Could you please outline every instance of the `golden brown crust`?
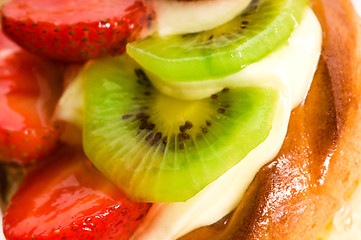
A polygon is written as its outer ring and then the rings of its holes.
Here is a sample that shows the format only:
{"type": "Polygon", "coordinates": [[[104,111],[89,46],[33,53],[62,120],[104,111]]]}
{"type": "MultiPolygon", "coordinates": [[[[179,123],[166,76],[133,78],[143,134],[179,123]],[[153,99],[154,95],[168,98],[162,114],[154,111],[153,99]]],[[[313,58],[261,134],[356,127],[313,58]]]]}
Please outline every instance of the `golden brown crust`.
{"type": "Polygon", "coordinates": [[[306,101],[292,112],[289,128],[284,144],[279,154],[273,161],[262,168],[255,178],[238,207],[232,215],[211,226],[198,229],[182,238],[183,240],[192,239],[290,239],[314,239],[324,230],[334,214],[351,194],[360,181],[361,177],[361,75],[360,26],[352,5],[348,0],[313,0],[312,5],[321,23],[324,32],[323,49],[318,69],[306,101]]]}

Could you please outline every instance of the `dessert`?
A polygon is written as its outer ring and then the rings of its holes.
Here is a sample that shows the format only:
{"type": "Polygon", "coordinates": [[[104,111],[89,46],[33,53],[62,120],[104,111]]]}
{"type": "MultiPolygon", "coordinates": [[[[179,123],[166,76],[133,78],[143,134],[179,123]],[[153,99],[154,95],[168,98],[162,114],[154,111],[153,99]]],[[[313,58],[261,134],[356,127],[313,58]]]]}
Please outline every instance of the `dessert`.
{"type": "MultiPolygon", "coordinates": [[[[234,217],[230,218],[229,231],[219,232],[220,227],[201,228],[187,237],[191,238],[228,237],[252,235],[252,231],[265,235],[279,236],[275,225],[269,225],[273,230],[263,232],[254,226],[243,233],[238,232],[239,226],[246,226],[232,220],[241,218],[257,204],[244,204],[261,185],[282,175],[274,161],[269,166],[277,172],[271,179],[262,174],[267,166],[262,168],[243,198],[243,194],[259,168],[276,155],[285,135],[291,109],[302,102],[315,70],[321,45],[320,29],[316,18],[303,1],[284,1],[278,2],[276,9],[286,16],[289,26],[282,30],[284,40],[279,43],[277,37],[270,37],[270,49],[262,48],[251,51],[245,46],[253,44],[252,12],[262,11],[265,6],[272,8],[273,1],[255,2],[241,15],[242,31],[238,30],[236,36],[224,34],[223,29],[235,29],[227,23],[210,34],[208,29],[201,34],[184,34],[180,37],[168,37],[174,42],[181,42],[205,52],[204,57],[191,57],[196,53],[177,49],[163,51],[158,44],[167,44],[156,36],[137,41],[128,45],[128,53],[138,61],[143,67],[124,56],[91,61],[80,71],[78,79],[68,85],[65,96],[79,86],[79,81],[84,81],[84,148],[87,155],[97,168],[135,200],[158,202],[184,201],[190,198],[186,203],[157,203],[152,206],[133,238],[158,239],[179,237],[196,228],[211,224],[230,212],[241,201],[234,217]],[[218,190],[234,180],[229,176],[239,174],[238,170],[247,173],[247,179],[229,189],[231,197],[236,189],[240,189],[240,195],[224,201],[218,190]],[[158,71],[162,62],[167,62],[169,57],[193,59],[190,63],[175,65],[171,71],[158,71]],[[235,45],[239,46],[238,51],[245,54],[244,62],[236,68],[232,65],[235,45]],[[225,53],[222,66],[206,54],[217,48],[225,53]],[[248,164],[266,150],[268,155],[251,168],[248,164]],[[201,68],[201,75],[189,75],[186,70],[194,65],[201,68]],[[227,170],[239,161],[236,155],[248,156],[231,169],[227,170]],[[212,204],[199,208],[210,200],[206,196],[212,196],[212,204]],[[286,65],[293,71],[279,73],[286,65]],[[302,68],[291,68],[296,63],[301,63],[302,68]],[[277,138],[276,147],[268,145],[277,138]],[[295,53],[299,54],[300,58],[289,58],[295,53]],[[294,78],[298,80],[291,84],[287,79],[294,78]],[[239,35],[244,32],[246,37],[240,40],[239,35]],[[162,61],[154,64],[154,56],[162,61]],[[169,223],[170,229],[163,228],[165,223],[169,223]],[[124,155],[133,161],[123,161],[124,155]],[[203,150],[192,152],[192,148],[199,148],[203,150]],[[244,127],[238,122],[249,122],[244,127]],[[209,65],[203,63],[204,59],[209,60],[209,65]],[[185,162],[192,163],[184,169],[185,162]],[[182,177],[191,177],[186,180],[182,181],[182,177]],[[178,173],[178,177],[168,172],[178,173]],[[158,181],[157,176],[161,176],[162,181],[158,181]],[[208,161],[213,165],[205,166],[208,161]],[[231,41],[231,48],[226,42],[231,41]],[[216,203],[214,196],[219,197],[216,203]],[[255,55],[254,59],[247,57],[255,55]]],[[[297,124],[303,125],[303,120],[292,121],[303,106],[316,115],[328,116],[330,120],[325,123],[316,117],[312,118],[318,125],[332,128],[333,110],[341,116],[337,127],[350,126],[344,123],[341,112],[328,101],[331,94],[324,98],[327,104],[320,106],[306,103],[320,100],[312,97],[316,87],[312,87],[307,102],[293,112],[288,133],[303,136],[297,124]]],[[[322,57],[315,79],[327,80],[324,74],[328,63],[322,57]]],[[[315,1],[314,6],[323,25],[328,18],[321,15],[324,5],[315,1]]],[[[290,239],[296,236],[300,228],[278,228],[285,233],[296,231],[286,237],[290,239]]],[[[347,2],[334,1],[348,11],[348,20],[352,23],[352,13],[347,2]]],[[[294,146],[288,135],[280,154],[294,146]]],[[[289,185],[296,195],[298,187],[303,188],[297,177],[293,178],[295,185],[289,185]]],[[[275,193],[283,195],[275,200],[288,199],[287,188],[275,193]]],[[[326,140],[326,153],[334,135],[322,135],[326,140]]],[[[321,174],[319,185],[323,186],[330,179],[321,174]]],[[[64,233],[62,229],[57,229],[52,233],[59,237],[64,233]]],[[[329,48],[325,48],[326,58],[334,53],[329,48]]],[[[333,80],[335,73],[331,67],[329,79],[333,80]]],[[[313,128],[310,134],[317,135],[319,128],[313,128]]],[[[328,8],[327,15],[340,8],[328,8]]],[[[303,236],[310,237],[317,230],[313,230],[303,236]]],[[[15,198],[20,198],[24,191],[19,190],[15,198]]],[[[343,96],[341,91],[340,107],[344,106],[343,96]]],[[[296,172],[309,164],[299,165],[296,172]]],[[[65,121],[72,124],[77,125],[79,121],[65,121]]],[[[319,231],[325,224],[315,225],[319,231]]],[[[257,216],[258,210],[254,212],[247,216],[257,216]]],[[[280,30],[276,22],[272,29],[280,30]]],[[[11,228],[7,223],[8,219],[5,215],[5,226],[11,228]]],[[[303,211],[295,211],[290,217],[294,216],[303,211]]],[[[355,73],[354,68],[342,68],[351,69],[348,73],[355,73]]],[[[306,200],[312,200],[313,195],[307,196],[306,200]]],[[[266,195],[274,193],[260,190],[266,195]]],[[[328,164],[315,170],[327,168],[328,164]]],[[[9,208],[16,206],[14,200],[9,208]]],[[[359,59],[351,54],[351,59],[359,59]]],[[[315,189],[311,185],[307,191],[315,189]]],[[[280,205],[270,205],[271,209],[280,205]]],[[[267,27],[259,32],[268,31],[267,27]]],[[[349,29],[356,29],[354,24],[349,29]]]]}

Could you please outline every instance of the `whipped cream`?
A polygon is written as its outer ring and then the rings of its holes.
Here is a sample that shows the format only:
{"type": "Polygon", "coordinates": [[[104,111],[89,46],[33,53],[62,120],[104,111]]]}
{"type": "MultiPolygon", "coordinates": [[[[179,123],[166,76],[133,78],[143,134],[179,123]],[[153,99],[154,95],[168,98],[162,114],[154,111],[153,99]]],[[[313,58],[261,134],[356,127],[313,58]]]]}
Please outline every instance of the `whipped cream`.
{"type": "Polygon", "coordinates": [[[198,32],[208,30],[225,23],[229,21],[238,15],[249,6],[251,0],[219,0],[215,1],[211,0],[206,0],[190,2],[163,0],[155,0],[153,3],[157,13],[155,31],[156,29],[159,35],[165,35],[189,33],[198,32]]]}

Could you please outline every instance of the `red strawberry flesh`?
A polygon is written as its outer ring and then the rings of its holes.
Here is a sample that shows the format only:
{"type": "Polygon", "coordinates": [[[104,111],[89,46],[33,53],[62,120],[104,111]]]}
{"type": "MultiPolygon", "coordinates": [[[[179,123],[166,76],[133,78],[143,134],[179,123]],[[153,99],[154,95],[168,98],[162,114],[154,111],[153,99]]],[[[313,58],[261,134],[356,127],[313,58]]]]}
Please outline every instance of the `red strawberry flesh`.
{"type": "Polygon", "coordinates": [[[88,22],[101,21],[107,18],[116,18],[123,14],[130,12],[139,5],[143,1],[121,0],[60,0],[17,0],[12,2],[12,4],[6,4],[3,10],[6,14],[21,21],[29,19],[35,22],[47,22],[52,23],[55,25],[59,25],[63,24],[70,25],[82,22],[88,22]]]}
{"type": "Polygon", "coordinates": [[[25,51],[9,40],[0,32],[0,135],[0,161],[13,162],[23,164],[40,159],[51,152],[56,145],[58,136],[60,131],[51,120],[52,114],[55,108],[56,103],[60,96],[62,83],[62,67],[56,64],[33,55],[25,51]]]}
{"type": "Polygon", "coordinates": [[[72,150],[68,150],[60,155],[48,165],[35,171],[26,178],[12,199],[4,215],[4,233],[8,240],[20,239],[128,239],[139,225],[149,208],[151,204],[132,202],[127,199],[123,193],[105,178],[93,169],[88,167],[82,154],[72,150]]]}
{"type": "Polygon", "coordinates": [[[30,0],[14,0],[4,5],[2,12],[2,22],[3,28],[7,35],[19,44],[19,45],[32,52],[43,56],[70,62],[79,62],[106,55],[114,55],[122,53],[125,49],[125,44],[130,41],[134,40],[139,34],[142,28],[148,26],[151,16],[150,7],[140,0],[30,0]]]}

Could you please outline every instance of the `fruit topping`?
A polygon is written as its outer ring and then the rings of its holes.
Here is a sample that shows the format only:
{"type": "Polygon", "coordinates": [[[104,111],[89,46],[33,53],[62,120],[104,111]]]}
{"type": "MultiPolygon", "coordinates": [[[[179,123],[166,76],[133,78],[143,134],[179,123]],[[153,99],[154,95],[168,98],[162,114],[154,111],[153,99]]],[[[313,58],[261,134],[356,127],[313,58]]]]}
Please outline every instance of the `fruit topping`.
{"type": "Polygon", "coordinates": [[[132,57],[147,70],[157,75],[165,81],[188,82],[215,79],[226,76],[239,71],[248,65],[259,60],[271,52],[285,42],[290,36],[293,30],[299,23],[306,6],[307,0],[264,0],[262,1],[253,1],[251,5],[241,15],[226,23],[211,30],[195,33],[184,34],[161,37],[154,35],[141,40],[138,40],[127,45],[127,53],[132,57]]]}
{"type": "Polygon", "coordinates": [[[163,202],[185,201],[194,195],[225,172],[236,164],[267,137],[271,128],[276,104],[278,99],[278,93],[272,88],[225,88],[220,92],[204,99],[193,101],[180,100],[162,94],[153,88],[147,76],[140,68],[127,57],[105,58],[94,62],[83,72],[84,90],[85,121],[84,128],[84,148],[87,155],[94,165],[118,186],[124,190],[129,197],[138,201],[163,202]]]}
{"type": "Polygon", "coordinates": [[[226,76],[222,78],[205,81],[182,82],[168,81],[148,71],[147,72],[153,85],[161,92],[167,95],[178,98],[188,100],[192,100],[201,99],[222,90],[226,86],[231,87],[272,86],[278,89],[283,88],[293,97],[288,98],[291,102],[293,108],[300,103],[304,97],[304,92],[298,90],[308,88],[312,80],[314,72],[317,67],[322,44],[322,31],[317,19],[311,9],[307,7],[300,24],[292,33],[286,44],[281,46],[265,57],[234,74],[226,76]]]}
{"type": "Polygon", "coordinates": [[[56,155],[49,164],[32,172],[23,182],[14,196],[4,214],[4,232],[7,240],[28,239],[103,239],[114,239],[123,240],[128,239],[139,225],[149,208],[150,204],[129,201],[122,192],[93,168],[83,155],[73,149],[67,149],[56,155]]]}
{"type": "Polygon", "coordinates": [[[122,53],[125,49],[125,44],[130,41],[134,40],[139,34],[143,27],[148,27],[153,16],[149,7],[141,0],[30,0],[12,0],[4,5],[2,9],[2,25],[5,33],[21,46],[31,52],[44,56],[65,61],[78,62],[84,61],[89,59],[110,54],[113,55],[122,53]]]}
{"type": "Polygon", "coordinates": [[[62,85],[62,67],[50,61],[45,60],[29,53],[23,50],[14,43],[7,39],[1,31],[0,33],[0,123],[0,161],[13,162],[20,164],[24,164],[39,160],[50,153],[56,146],[60,130],[59,126],[51,120],[52,115],[56,104],[60,96],[62,85]]]}

